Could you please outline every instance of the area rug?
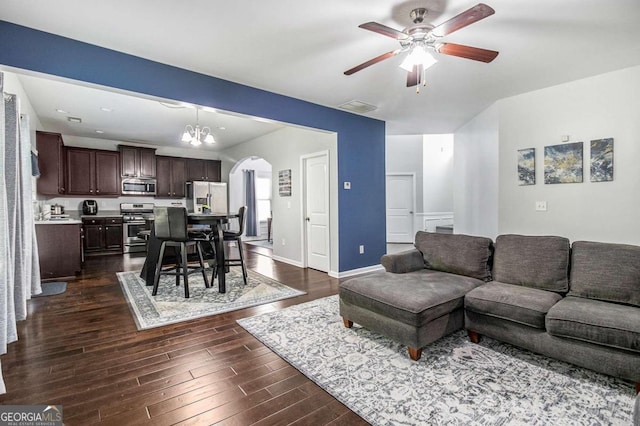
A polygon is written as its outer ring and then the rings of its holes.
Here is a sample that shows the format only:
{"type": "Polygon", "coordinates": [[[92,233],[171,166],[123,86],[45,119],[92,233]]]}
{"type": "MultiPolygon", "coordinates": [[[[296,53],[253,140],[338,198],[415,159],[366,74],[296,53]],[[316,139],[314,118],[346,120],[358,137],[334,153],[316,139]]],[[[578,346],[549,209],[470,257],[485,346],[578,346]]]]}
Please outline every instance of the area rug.
{"type": "MultiPolygon", "coordinates": [[[[184,298],[184,285],[176,286],[174,276],[163,275],[160,280],[159,289],[156,296],[151,295],[153,286],[146,286],[144,280],[139,277],[139,272],[122,272],[116,273],[139,330],[147,329],[259,305],[306,294],[255,272],[248,271],[247,285],[244,285],[240,268],[231,268],[226,275],[226,293],[219,294],[216,280],[212,288],[205,288],[202,274],[196,273],[189,276],[189,288],[190,298],[184,298]]],[[[207,270],[207,276],[211,278],[211,270],[207,270]]]]}
{"type": "Polygon", "coordinates": [[[42,297],[56,295],[61,294],[65,292],[67,288],[67,282],[44,282],[46,283],[41,283],[41,287],[42,291],[39,295],[32,295],[32,297],[42,297]]]}
{"type": "Polygon", "coordinates": [[[386,425],[630,425],[634,394],[633,384],[525,351],[485,337],[477,344],[470,343],[463,330],[425,347],[419,362],[410,361],[405,347],[355,325],[352,329],[345,328],[338,311],[338,296],[331,296],[274,312],[238,320],[240,325],[300,371],[372,425],[386,425]]]}

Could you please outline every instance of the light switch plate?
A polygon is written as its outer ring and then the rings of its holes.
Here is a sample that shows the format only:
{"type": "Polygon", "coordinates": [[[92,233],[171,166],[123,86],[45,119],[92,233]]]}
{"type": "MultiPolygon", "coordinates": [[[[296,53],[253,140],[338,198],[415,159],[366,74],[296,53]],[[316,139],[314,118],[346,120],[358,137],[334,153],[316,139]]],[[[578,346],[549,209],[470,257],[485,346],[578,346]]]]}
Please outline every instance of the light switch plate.
{"type": "Polygon", "coordinates": [[[545,201],[536,201],[535,206],[536,211],[547,211],[547,202],[545,201]]]}

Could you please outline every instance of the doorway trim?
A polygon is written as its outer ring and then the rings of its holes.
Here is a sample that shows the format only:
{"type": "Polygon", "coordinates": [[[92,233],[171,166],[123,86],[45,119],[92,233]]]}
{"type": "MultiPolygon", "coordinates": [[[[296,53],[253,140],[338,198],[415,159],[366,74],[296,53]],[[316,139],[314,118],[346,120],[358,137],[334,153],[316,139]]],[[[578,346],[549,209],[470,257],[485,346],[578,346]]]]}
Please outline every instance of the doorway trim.
{"type": "Polygon", "coordinates": [[[307,196],[308,190],[306,180],[307,165],[307,160],[320,157],[324,157],[327,165],[327,171],[325,184],[327,190],[325,195],[328,215],[327,226],[327,248],[328,264],[326,273],[331,273],[331,221],[331,198],[330,194],[331,190],[331,161],[329,149],[317,152],[306,154],[300,156],[300,179],[299,177],[301,191],[300,206],[300,210],[302,213],[300,224],[301,230],[301,250],[302,268],[309,268],[307,244],[308,240],[306,221],[306,216],[307,196]]]}

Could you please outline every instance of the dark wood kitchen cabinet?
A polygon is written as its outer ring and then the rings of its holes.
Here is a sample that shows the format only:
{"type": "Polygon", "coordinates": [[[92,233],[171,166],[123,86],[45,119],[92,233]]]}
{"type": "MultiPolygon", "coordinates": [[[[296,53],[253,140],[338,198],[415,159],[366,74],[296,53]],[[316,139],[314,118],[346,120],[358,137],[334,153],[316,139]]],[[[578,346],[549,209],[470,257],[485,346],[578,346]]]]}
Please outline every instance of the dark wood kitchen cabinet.
{"type": "Polygon", "coordinates": [[[81,271],[82,255],[81,232],[81,226],[79,223],[73,224],[37,224],[35,228],[38,246],[38,251],[40,266],[41,279],[46,280],[58,278],[73,277],[77,271],[81,271]]]}
{"type": "Polygon", "coordinates": [[[156,198],[185,198],[186,169],[187,159],[179,157],[156,156],[157,185],[156,198]]]}
{"type": "Polygon", "coordinates": [[[66,194],[65,189],[65,156],[63,139],[61,135],[57,133],[53,133],[36,131],[36,148],[38,152],[38,167],[40,175],[37,181],[37,194],[58,196],[56,195],[66,194]]]}
{"type": "Polygon", "coordinates": [[[79,148],[72,148],[68,147],[66,150],[67,168],[67,188],[66,193],[69,195],[87,195],[94,196],[119,195],[120,191],[119,152],[79,148]]]}
{"type": "Polygon", "coordinates": [[[124,177],[151,178],[156,178],[156,162],[155,149],[120,145],[118,146],[121,162],[121,176],[124,177]]]}
{"type": "Polygon", "coordinates": [[[221,161],[217,160],[210,160],[189,158],[187,161],[187,181],[204,181],[221,182],[221,161]]]}
{"type": "Polygon", "coordinates": [[[82,218],[84,241],[83,248],[86,255],[119,254],[123,254],[123,223],[121,217],[106,217],[102,218],[82,218]]]}

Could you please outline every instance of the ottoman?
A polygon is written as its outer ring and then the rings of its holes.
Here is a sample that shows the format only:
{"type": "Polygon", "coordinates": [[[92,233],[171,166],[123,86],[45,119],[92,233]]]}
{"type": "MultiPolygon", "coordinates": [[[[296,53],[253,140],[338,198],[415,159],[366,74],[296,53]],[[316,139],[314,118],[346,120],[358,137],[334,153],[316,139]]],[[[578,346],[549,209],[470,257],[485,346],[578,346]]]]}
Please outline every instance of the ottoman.
{"type": "Polygon", "coordinates": [[[341,284],[339,289],[340,313],[346,327],[351,328],[354,322],[368,329],[382,334],[407,346],[410,358],[414,360],[420,359],[423,346],[464,327],[464,295],[485,282],[477,278],[426,269],[407,274],[399,274],[383,272],[351,279],[341,284]]]}

